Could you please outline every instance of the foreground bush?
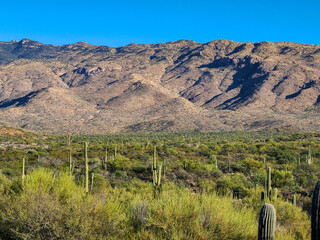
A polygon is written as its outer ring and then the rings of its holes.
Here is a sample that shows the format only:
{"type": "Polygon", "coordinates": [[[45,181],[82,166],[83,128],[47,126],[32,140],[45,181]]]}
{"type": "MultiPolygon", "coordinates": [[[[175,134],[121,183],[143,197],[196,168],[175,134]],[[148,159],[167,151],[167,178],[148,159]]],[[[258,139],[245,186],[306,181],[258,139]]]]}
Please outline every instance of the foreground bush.
{"type": "MultiPolygon", "coordinates": [[[[238,200],[234,200],[228,196],[219,196],[214,192],[199,194],[182,187],[178,188],[175,184],[167,183],[163,186],[161,194],[155,197],[152,188],[152,184],[135,179],[127,183],[124,187],[112,188],[101,176],[90,194],[85,194],[82,184],[76,184],[72,176],[67,173],[60,174],[44,169],[37,169],[27,176],[23,184],[20,179],[10,180],[0,174],[0,239],[90,239],[218,239],[256,239],[258,228],[258,212],[256,208],[260,204],[249,206],[249,198],[245,204],[238,200]]],[[[303,228],[309,225],[307,218],[303,218],[300,211],[286,203],[280,202],[275,205],[278,209],[279,223],[286,224],[277,226],[276,239],[307,239],[308,236],[303,228]],[[297,225],[297,219],[301,222],[297,225]]]]}

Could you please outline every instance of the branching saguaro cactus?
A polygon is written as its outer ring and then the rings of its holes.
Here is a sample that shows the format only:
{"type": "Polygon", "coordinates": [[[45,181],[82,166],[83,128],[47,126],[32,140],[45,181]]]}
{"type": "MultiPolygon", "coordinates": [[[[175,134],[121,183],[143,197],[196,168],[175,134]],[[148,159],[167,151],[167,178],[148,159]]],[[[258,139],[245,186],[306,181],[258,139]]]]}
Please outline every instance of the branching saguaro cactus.
{"type": "Polygon", "coordinates": [[[88,193],[89,191],[89,169],[88,162],[87,147],[88,146],[87,142],[84,142],[84,152],[85,168],[85,192],[88,193]]]}
{"type": "Polygon", "coordinates": [[[320,181],[318,181],[314,189],[312,200],[311,220],[311,239],[314,240],[320,240],[320,181]]]}
{"type": "Polygon", "coordinates": [[[271,169],[272,168],[268,167],[267,174],[267,196],[271,201],[271,169]]]}
{"type": "Polygon", "coordinates": [[[260,211],[259,220],[258,239],[259,240],[274,240],[275,238],[276,217],[276,211],[273,205],[271,204],[264,204],[260,211]]]}
{"type": "Polygon", "coordinates": [[[162,164],[161,164],[157,166],[157,170],[153,171],[153,185],[156,189],[160,190],[161,184],[161,178],[162,168],[162,164]]]}
{"type": "Polygon", "coordinates": [[[162,164],[158,165],[157,163],[156,154],[156,147],[154,147],[153,166],[152,164],[153,181],[153,183],[154,189],[160,191],[161,183],[161,176],[162,168],[162,164]]]}

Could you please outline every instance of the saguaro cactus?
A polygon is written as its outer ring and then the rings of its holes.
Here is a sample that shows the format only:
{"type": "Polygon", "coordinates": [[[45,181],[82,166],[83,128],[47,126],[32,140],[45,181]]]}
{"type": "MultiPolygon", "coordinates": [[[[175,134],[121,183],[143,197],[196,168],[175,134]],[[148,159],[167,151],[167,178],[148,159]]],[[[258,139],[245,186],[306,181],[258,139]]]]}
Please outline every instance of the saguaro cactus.
{"type": "Polygon", "coordinates": [[[292,197],[292,203],[295,207],[296,205],[296,196],[294,194],[292,197]]]}
{"type": "Polygon", "coordinates": [[[94,173],[92,173],[91,176],[91,186],[90,190],[92,193],[94,182],[94,173]]]}
{"type": "Polygon", "coordinates": [[[108,154],[108,148],[106,145],[105,156],[105,157],[102,163],[102,167],[105,171],[107,168],[108,154]]]}
{"type": "Polygon", "coordinates": [[[261,193],[261,202],[264,202],[265,204],[265,192],[263,190],[261,193]]]}
{"type": "Polygon", "coordinates": [[[218,161],[216,157],[215,158],[215,169],[218,170],[218,161]]]}
{"type": "Polygon", "coordinates": [[[89,191],[89,170],[88,161],[87,148],[87,144],[88,146],[87,142],[84,142],[84,151],[85,167],[85,192],[88,193],[89,191]]]}
{"type": "Polygon", "coordinates": [[[160,189],[161,183],[161,177],[162,167],[162,163],[161,165],[157,165],[156,152],[156,147],[154,147],[153,166],[152,164],[153,180],[153,185],[155,189],[160,189]]]}
{"type": "Polygon", "coordinates": [[[308,156],[307,157],[307,161],[308,165],[311,165],[312,164],[312,160],[311,147],[309,146],[308,156]]]}
{"type": "Polygon", "coordinates": [[[25,158],[23,158],[22,163],[22,183],[24,183],[25,175],[25,158]]]}
{"type": "Polygon", "coordinates": [[[271,198],[271,169],[272,168],[268,167],[267,176],[267,196],[270,200],[271,198]]]}
{"type": "Polygon", "coordinates": [[[312,200],[311,220],[311,239],[314,240],[320,240],[320,181],[318,181],[314,189],[312,200]]]}
{"type": "Polygon", "coordinates": [[[163,178],[165,181],[166,168],[167,164],[166,166],[166,161],[164,158],[163,163],[163,178]]]}
{"type": "Polygon", "coordinates": [[[264,204],[261,209],[260,211],[259,220],[258,239],[259,240],[274,240],[275,238],[276,215],[276,211],[273,205],[271,204],[264,204]]]}
{"type": "Polygon", "coordinates": [[[157,170],[155,171],[154,171],[153,175],[154,177],[153,184],[155,188],[159,189],[161,185],[161,176],[162,168],[162,164],[161,164],[157,166],[157,170]]]}
{"type": "Polygon", "coordinates": [[[69,149],[69,168],[70,174],[71,176],[73,171],[72,156],[72,151],[70,147],[69,149]]]}
{"type": "Polygon", "coordinates": [[[272,190],[272,194],[273,200],[277,200],[278,190],[279,189],[275,188],[273,189],[272,190]]]}

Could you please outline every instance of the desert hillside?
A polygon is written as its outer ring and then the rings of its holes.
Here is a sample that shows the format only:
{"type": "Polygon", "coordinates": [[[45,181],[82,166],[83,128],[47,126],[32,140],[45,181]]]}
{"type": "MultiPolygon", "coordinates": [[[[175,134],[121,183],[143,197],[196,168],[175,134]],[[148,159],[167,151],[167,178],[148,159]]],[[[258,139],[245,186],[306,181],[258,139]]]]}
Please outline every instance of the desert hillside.
{"type": "Polygon", "coordinates": [[[156,44],[131,44],[117,48],[91,45],[84,42],[61,46],[47,45],[27,39],[19,41],[0,42],[0,125],[15,127],[50,133],[107,133],[141,131],[183,131],[194,130],[209,131],[232,130],[289,129],[304,131],[314,131],[320,129],[320,46],[281,42],[242,43],[224,40],[218,40],[203,44],[185,40],[156,44]]]}

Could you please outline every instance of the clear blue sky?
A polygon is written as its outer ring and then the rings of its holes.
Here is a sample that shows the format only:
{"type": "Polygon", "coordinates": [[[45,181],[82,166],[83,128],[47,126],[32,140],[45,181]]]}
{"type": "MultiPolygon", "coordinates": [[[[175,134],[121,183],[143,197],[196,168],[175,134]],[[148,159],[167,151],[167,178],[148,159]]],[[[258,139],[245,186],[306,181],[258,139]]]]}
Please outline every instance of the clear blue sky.
{"type": "Polygon", "coordinates": [[[171,41],[183,39],[188,39],[203,43],[218,39],[225,39],[243,42],[248,41],[252,42],[267,41],[288,41],[313,44],[320,44],[320,0],[275,0],[214,0],[208,1],[170,0],[127,1],[121,0],[114,1],[102,0],[82,1],[54,0],[23,0],[8,1],[2,0],[0,4],[0,41],[19,40],[23,38],[28,38],[42,42],[59,45],[83,41],[93,44],[97,44],[113,46],[120,46],[132,43],[154,43],[171,41]]]}

